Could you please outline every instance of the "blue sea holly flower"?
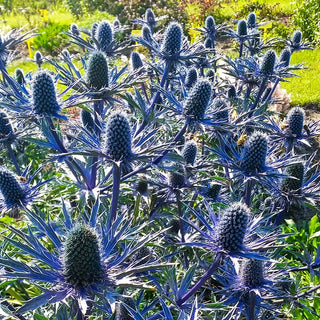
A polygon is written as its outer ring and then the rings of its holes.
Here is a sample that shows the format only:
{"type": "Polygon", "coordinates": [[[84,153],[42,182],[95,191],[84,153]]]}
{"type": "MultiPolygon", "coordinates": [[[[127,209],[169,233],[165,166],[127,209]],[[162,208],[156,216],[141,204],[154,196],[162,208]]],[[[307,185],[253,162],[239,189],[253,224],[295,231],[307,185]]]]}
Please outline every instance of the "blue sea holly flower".
{"type": "Polygon", "coordinates": [[[108,64],[105,56],[102,51],[97,51],[95,52],[94,52],[90,55],[87,67],[86,74],[86,79],[89,87],[94,88],[92,89],[98,90],[104,87],[108,87],[108,64]]]}
{"type": "Polygon", "coordinates": [[[117,288],[151,288],[135,275],[143,272],[147,273],[153,269],[158,269],[163,267],[158,261],[148,262],[133,266],[128,262],[131,256],[147,243],[159,236],[159,232],[151,236],[143,237],[129,227],[130,219],[124,214],[107,226],[98,224],[96,219],[101,212],[99,199],[94,205],[87,221],[72,221],[70,214],[63,203],[62,205],[65,221],[58,220],[53,223],[42,218],[42,213],[27,210],[26,214],[32,224],[26,232],[7,226],[15,236],[7,239],[9,244],[17,249],[18,256],[10,254],[10,257],[2,253],[0,260],[0,265],[4,266],[0,275],[1,279],[24,279],[35,283],[44,292],[38,296],[32,298],[16,311],[19,315],[36,309],[46,304],[55,303],[59,305],[65,300],[76,302],[76,315],[84,317],[90,306],[91,311],[103,310],[104,315],[112,315],[111,304],[118,300],[120,295],[117,288]],[[47,241],[39,241],[40,237],[47,241]],[[23,255],[23,262],[19,261],[23,255]],[[53,228],[53,224],[59,227],[53,228]]]}
{"type": "Polygon", "coordinates": [[[193,141],[190,141],[186,142],[182,151],[182,155],[184,159],[186,165],[193,165],[195,161],[197,153],[197,146],[195,142],[193,141]]]}
{"type": "Polygon", "coordinates": [[[10,145],[16,140],[16,136],[14,132],[11,124],[6,113],[2,112],[0,112],[0,144],[6,145],[10,145]]]}
{"type": "Polygon", "coordinates": [[[97,28],[96,34],[96,38],[99,44],[99,48],[104,52],[107,52],[114,39],[114,37],[113,30],[111,25],[107,20],[106,22],[105,20],[100,22],[97,28]]]}

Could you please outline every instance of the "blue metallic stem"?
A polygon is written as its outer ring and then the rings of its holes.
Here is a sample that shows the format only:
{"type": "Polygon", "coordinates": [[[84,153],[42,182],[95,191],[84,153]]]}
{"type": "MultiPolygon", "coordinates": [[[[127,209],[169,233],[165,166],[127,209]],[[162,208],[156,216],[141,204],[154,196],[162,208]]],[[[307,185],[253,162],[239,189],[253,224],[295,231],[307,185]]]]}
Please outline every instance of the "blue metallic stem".
{"type": "Polygon", "coordinates": [[[120,183],[121,173],[120,166],[118,166],[114,161],[113,166],[113,177],[112,192],[111,209],[110,207],[111,224],[116,218],[117,210],[119,197],[120,189],[120,183]]]}
{"type": "Polygon", "coordinates": [[[250,206],[251,198],[252,189],[253,189],[255,182],[253,180],[249,180],[246,182],[244,196],[244,201],[247,206],[250,206]]]}
{"type": "Polygon", "coordinates": [[[270,101],[275,90],[280,81],[280,79],[276,79],[276,80],[273,87],[266,100],[266,102],[269,102],[270,101]]]}
{"type": "Polygon", "coordinates": [[[267,83],[267,77],[264,77],[259,87],[259,89],[256,97],[254,103],[250,106],[250,110],[254,110],[256,107],[258,103],[259,102],[263,92],[265,89],[265,87],[267,83]]]}

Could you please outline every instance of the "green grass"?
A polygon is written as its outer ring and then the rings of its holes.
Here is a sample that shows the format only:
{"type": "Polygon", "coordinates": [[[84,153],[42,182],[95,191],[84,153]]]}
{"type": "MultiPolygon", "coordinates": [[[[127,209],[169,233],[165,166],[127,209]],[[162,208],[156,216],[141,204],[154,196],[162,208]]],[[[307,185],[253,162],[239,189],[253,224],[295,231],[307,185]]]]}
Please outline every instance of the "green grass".
{"type": "Polygon", "coordinates": [[[298,104],[302,106],[306,104],[313,103],[318,103],[320,106],[320,83],[319,79],[320,71],[320,48],[313,50],[307,50],[299,52],[294,53],[291,60],[291,64],[304,63],[307,68],[309,69],[299,70],[295,73],[300,76],[295,78],[291,78],[289,83],[283,83],[282,86],[284,88],[291,94],[292,104],[297,105],[298,104]]]}

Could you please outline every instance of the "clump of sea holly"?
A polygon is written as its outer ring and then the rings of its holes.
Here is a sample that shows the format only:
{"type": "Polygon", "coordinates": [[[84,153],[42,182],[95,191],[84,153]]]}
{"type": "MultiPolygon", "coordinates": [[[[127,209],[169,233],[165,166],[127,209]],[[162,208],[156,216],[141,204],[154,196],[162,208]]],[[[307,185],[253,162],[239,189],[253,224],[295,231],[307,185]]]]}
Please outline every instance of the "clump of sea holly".
{"type": "Polygon", "coordinates": [[[96,38],[102,51],[106,52],[109,46],[114,39],[113,30],[111,24],[107,21],[101,21],[98,26],[97,29],[96,34],[96,38]]]}
{"type": "Polygon", "coordinates": [[[211,85],[209,81],[205,79],[198,81],[194,86],[191,91],[186,101],[184,108],[186,116],[195,120],[202,120],[203,118],[211,97],[212,91],[211,85]]]}
{"type": "Polygon", "coordinates": [[[60,107],[57,101],[55,86],[54,82],[51,76],[47,70],[40,70],[34,75],[31,87],[32,104],[33,110],[36,114],[41,115],[47,115],[51,116],[56,114],[59,111],[60,107]]]}
{"type": "Polygon", "coordinates": [[[69,235],[64,246],[64,250],[63,273],[65,281],[75,286],[83,287],[92,285],[104,279],[104,269],[101,260],[98,237],[94,231],[85,225],[79,225],[72,230],[69,235]]]}
{"type": "Polygon", "coordinates": [[[266,135],[260,132],[255,132],[247,139],[244,145],[244,150],[242,158],[241,165],[242,169],[247,173],[263,172],[265,168],[265,165],[268,148],[268,144],[266,135]]]}
{"type": "Polygon", "coordinates": [[[281,187],[282,190],[289,191],[301,192],[302,184],[303,186],[304,174],[304,167],[303,163],[294,163],[296,164],[292,164],[287,167],[285,172],[289,177],[285,177],[282,182],[281,187]]]}
{"type": "Polygon", "coordinates": [[[128,121],[125,115],[119,112],[115,112],[109,116],[108,120],[107,120],[105,136],[106,136],[106,151],[110,158],[115,161],[125,160],[132,154],[131,147],[131,129],[128,121]]]}
{"type": "Polygon", "coordinates": [[[24,204],[27,197],[27,194],[23,185],[16,177],[13,173],[4,167],[0,167],[0,189],[3,199],[4,204],[6,208],[11,208],[20,206],[24,204]]]}
{"type": "Polygon", "coordinates": [[[180,24],[176,22],[171,22],[166,28],[162,43],[162,47],[161,50],[163,54],[171,56],[179,54],[180,51],[182,47],[183,36],[183,32],[182,28],[180,24]]]}
{"type": "Polygon", "coordinates": [[[250,213],[250,212],[247,206],[239,202],[230,205],[224,212],[219,222],[217,230],[216,238],[218,246],[225,251],[230,252],[238,252],[242,250],[243,246],[243,240],[245,235],[250,213]]]}
{"type": "Polygon", "coordinates": [[[292,109],[291,109],[288,114],[287,117],[287,122],[290,130],[292,134],[297,135],[295,136],[300,137],[302,136],[302,132],[304,125],[305,114],[304,110],[300,107],[296,107],[292,109]]]}
{"type": "Polygon", "coordinates": [[[264,270],[263,261],[254,259],[247,259],[242,265],[241,267],[240,276],[241,281],[244,286],[250,288],[255,288],[260,286],[264,284],[265,281],[264,276],[264,270]]]}
{"type": "Polygon", "coordinates": [[[182,155],[186,164],[188,165],[192,165],[194,164],[197,152],[197,148],[196,143],[192,141],[187,141],[182,151],[182,155]]]}
{"type": "Polygon", "coordinates": [[[89,59],[87,68],[86,72],[86,76],[88,85],[94,89],[98,90],[104,87],[108,87],[108,64],[104,54],[102,52],[98,51],[91,54],[89,59]]]}

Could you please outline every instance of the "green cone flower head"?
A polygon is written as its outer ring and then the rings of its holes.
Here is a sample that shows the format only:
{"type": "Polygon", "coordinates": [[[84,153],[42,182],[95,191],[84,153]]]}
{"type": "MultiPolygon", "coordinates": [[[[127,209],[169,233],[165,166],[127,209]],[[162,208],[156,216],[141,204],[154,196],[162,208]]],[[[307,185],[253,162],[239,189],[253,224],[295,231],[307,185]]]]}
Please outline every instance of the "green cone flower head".
{"type": "Polygon", "coordinates": [[[276,61],[277,57],[275,51],[273,50],[268,50],[265,54],[263,58],[260,70],[261,70],[261,73],[267,76],[267,75],[271,75],[273,74],[276,61]]]}
{"type": "Polygon", "coordinates": [[[256,24],[256,14],[253,12],[251,12],[248,16],[247,20],[247,24],[248,28],[253,29],[251,28],[255,28],[256,24]]]}
{"type": "Polygon", "coordinates": [[[162,43],[162,48],[161,50],[163,54],[170,55],[170,56],[174,55],[179,54],[180,51],[182,47],[183,32],[182,28],[180,24],[176,22],[171,22],[166,28],[162,43]]]}
{"type": "Polygon", "coordinates": [[[102,51],[106,52],[108,47],[114,39],[113,31],[112,28],[111,24],[107,21],[101,21],[98,26],[96,34],[96,37],[102,51]]]}
{"type": "Polygon", "coordinates": [[[104,279],[104,272],[101,260],[98,238],[94,231],[85,225],[79,225],[74,228],[69,235],[66,241],[64,248],[63,274],[66,281],[75,286],[79,287],[90,286],[104,279]]]}
{"type": "Polygon", "coordinates": [[[279,58],[280,62],[280,63],[284,63],[284,66],[287,67],[289,66],[291,57],[291,52],[289,48],[284,48],[286,49],[283,49],[281,53],[279,58]]]}
{"type": "Polygon", "coordinates": [[[88,111],[84,109],[82,109],[81,112],[81,120],[83,125],[88,131],[93,132],[94,130],[94,120],[91,113],[88,111]]]}
{"type": "Polygon", "coordinates": [[[202,120],[203,118],[211,97],[212,91],[211,85],[209,81],[205,79],[197,81],[187,99],[184,107],[186,115],[195,120],[202,120]]]}
{"type": "Polygon", "coordinates": [[[237,32],[238,36],[246,36],[247,34],[247,24],[246,20],[243,19],[239,21],[237,25],[237,32]]]}
{"type": "Polygon", "coordinates": [[[214,33],[215,32],[216,24],[214,18],[212,16],[208,16],[205,21],[205,27],[210,33],[214,33]]]}
{"type": "Polygon", "coordinates": [[[170,171],[168,181],[170,186],[175,189],[179,189],[185,186],[185,178],[183,169],[181,165],[176,165],[173,169],[173,171],[170,171]]]}
{"type": "Polygon", "coordinates": [[[15,69],[15,78],[17,82],[21,85],[26,83],[23,70],[19,68],[15,69]]]}
{"type": "Polygon", "coordinates": [[[131,129],[128,121],[125,115],[116,111],[115,113],[111,114],[107,121],[106,128],[106,151],[112,160],[117,161],[124,160],[128,158],[132,154],[131,149],[131,129]]]}
{"type": "Polygon", "coordinates": [[[301,163],[298,163],[290,165],[286,168],[286,174],[290,176],[283,179],[281,186],[281,189],[287,191],[292,191],[301,192],[302,184],[303,186],[304,174],[304,165],[301,163]]]}
{"type": "Polygon", "coordinates": [[[187,141],[182,152],[182,155],[186,164],[188,165],[192,165],[194,164],[197,152],[197,147],[195,142],[193,141],[187,141]]]}
{"type": "Polygon", "coordinates": [[[268,144],[266,135],[260,132],[255,132],[247,139],[244,145],[244,151],[242,159],[241,164],[242,169],[247,173],[261,172],[265,170],[265,165],[266,157],[268,149],[268,144]]]}
{"type": "Polygon", "coordinates": [[[131,54],[130,60],[131,62],[132,69],[135,70],[139,69],[143,66],[143,62],[142,61],[139,53],[135,51],[134,50],[131,54]]]}
{"type": "Polygon", "coordinates": [[[298,137],[301,137],[302,135],[302,131],[304,126],[305,114],[304,110],[300,107],[294,107],[294,108],[290,110],[287,116],[287,122],[289,126],[290,131],[295,135],[298,137]]]}
{"type": "Polygon", "coordinates": [[[47,70],[39,70],[34,76],[32,83],[31,90],[33,111],[39,115],[54,115],[58,112],[60,108],[57,100],[55,86],[54,82],[51,76],[47,70]]]}
{"type": "Polygon", "coordinates": [[[108,64],[106,59],[104,55],[101,51],[96,51],[90,55],[86,72],[86,76],[88,85],[94,89],[98,90],[104,87],[108,87],[108,64]]]}
{"type": "Polygon", "coordinates": [[[245,235],[250,212],[247,206],[239,202],[230,205],[225,211],[222,216],[218,226],[217,233],[217,243],[222,250],[229,252],[238,252],[242,250],[243,244],[243,240],[245,235]]]}
{"type": "Polygon", "coordinates": [[[198,74],[196,68],[192,67],[193,68],[188,69],[187,75],[185,81],[185,85],[187,89],[189,89],[196,83],[198,78],[198,74]]]}
{"type": "Polygon", "coordinates": [[[265,281],[264,276],[264,270],[263,261],[259,260],[252,259],[248,259],[241,265],[240,278],[243,285],[249,288],[255,288],[263,285],[265,281]]]}
{"type": "Polygon", "coordinates": [[[10,208],[14,207],[19,206],[25,201],[26,197],[26,193],[21,182],[18,181],[18,180],[13,173],[4,167],[0,167],[0,190],[3,197],[6,208],[10,208]]]}

